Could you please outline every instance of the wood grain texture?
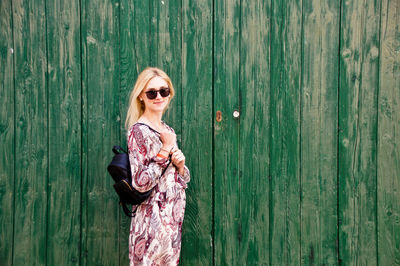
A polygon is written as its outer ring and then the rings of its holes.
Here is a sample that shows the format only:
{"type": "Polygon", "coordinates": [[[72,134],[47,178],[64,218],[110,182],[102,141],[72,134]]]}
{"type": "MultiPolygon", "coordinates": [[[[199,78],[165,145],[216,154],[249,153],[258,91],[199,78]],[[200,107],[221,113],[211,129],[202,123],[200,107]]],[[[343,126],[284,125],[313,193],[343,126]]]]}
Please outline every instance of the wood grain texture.
{"type": "MultiPolygon", "coordinates": [[[[120,40],[119,55],[120,69],[119,77],[120,81],[119,104],[120,130],[120,139],[119,143],[126,147],[126,135],[125,124],[126,114],[129,103],[129,96],[135,84],[137,77],[142,70],[150,65],[151,54],[150,43],[150,39],[152,10],[150,8],[151,1],[132,1],[120,0],[119,28],[120,40]]],[[[119,206],[119,265],[125,265],[129,264],[129,232],[131,219],[124,214],[119,206]]]]}
{"type": "Polygon", "coordinates": [[[2,155],[0,161],[0,261],[5,265],[12,265],[13,244],[14,204],[14,162],[15,155],[14,144],[14,128],[15,124],[14,117],[14,71],[13,48],[12,6],[11,1],[1,1],[0,4],[0,99],[2,103],[0,106],[0,148],[2,155]]]}
{"type": "Polygon", "coordinates": [[[92,265],[115,265],[119,260],[119,214],[118,197],[113,188],[113,181],[105,169],[112,157],[111,147],[119,141],[120,134],[119,127],[119,55],[118,51],[119,43],[119,26],[118,22],[119,12],[119,3],[115,1],[89,1],[82,1],[82,27],[84,27],[82,38],[84,49],[83,56],[84,66],[83,71],[85,72],[83,89],[86,100],[87,109],[84,117],[86,124],[83,137],[87,139],[86,155],[87,173],[83,193],[86,197],[83,204],[86,205],[83,219],[84,231],[83,253],[84,257],[83,264],[92,265]]]}
{"type": "Polygon", "coordinates": [[[240,227],[239,168],[239,151],[238,147],[239,139],[239,121],[233,118],[233,112],[240,109],[239,102],[239,90],[240,82],[239,71],[240,14],[240,1],[236,0],[229,1],[214,1],[214,8],[214,96],[214,181],[215,190],[214,205],[214,261],[216,265],[238,265],[240,257],[239,243],[241,235],[240,227]],[[219,123],[215,119],[217,110],[222,112],[222,119],[219,123]]]}
{"type": "Polygon", "coordinates": [[[337,254],[337,149],[338,75],[339,64],[337,53],[339,46],[339,25],[340,3],[332,1],[304,1],[303,6],[302,75],[301,98],[301,234],[301,263],[307,265],[335,265],[338,259],[337,254]]]}
{"type": "Polygon", "coordinates": [[[270,145],[270,176],[271,180],[270,209],[270,239],[271,243],[270,254],[270,263],[276,265],[286,264],[291,265],[300,265],[300,249],[300,153],[300,106],[301,68],[301,49],[302,1],[277,1],[272,3],[271,42],[271,85],[270,108],[271,126],[270,145]]]}
{"type": "Polygon", "coordinates": [[[87,195],[88,187],[88,122],[88,64],[87,60],[88,48],[85,36],[87,35],[86,24],[87,23],[85,17],[87,14],[86,12],[85,1],[80,1],[80,26],[81,36],[80,40],[81,44],[81,116],[81,171],[82,174],[81,179],[81,228],[80,251],[80,265],[87,265],[89,252],[87,239],[89,222],[88,217],[88,193],[87,195]]]}
{"type": "Polygon", "coordinates": [[[344,265],[373,265],[377,264],[376,208],[376,181],[377,177],[376,146],[377,107],[379,50],[379,23],[380,5],[378,1],[348,1],[342,3],[340,38],[340,64],[339,113],[339,213],[339,258],[344,265]]]}
{"type": "Polygon", "coordinates": [[[49,214],[47,234],[47,265],[66,265],[79,263],[80,254],[81,208],[81,159],[81,70],[80,15],[79,1],[49,1],[46,3],[48,76],[49,113],[48,117],[49,129],[49,163],[48,170],[49,174],[47,210],[49,214]]]}
{"type": "MultiPolygon", "coordinates": [[[[182,121],[181,145],[186,158],[186,163],[191,173],[191,180],[186,191],[186,205],[182,236],[181,265],[212,265],[213,261],[212,232],[213,191],[212,158],[213,149],[212,142],[213,135],[212,128],[213,119],[212,108],[212,54],[212,8],[212,1],[200,1],[184,0],[182,4],[182,49],[181,54],[182,82],[182,98],[180,102],[182,109],[181,117],[182,121]]],[[[172,57],[179,57],[175,53],[172,57]]]]}
{"type": "Polygon", "coordinates": [[[175,90],[175,94],[166,111],[163,116],[163,120],[174,128],[177,137],[178,145],[181,149],[182,134],[182,86],[181,77],[182,73],[181,56],[181,28],[182,12],[181,1],[152,1],[151,6],[152,14],[151,12],[150,34],[150,43],[151,47],[150,54],[150,64],[163,70],[171,79],[175,90]]]}
{"type": "Polygon", "coordinates": [[[377,183],[378,207],[377,227],[378,237],[378,265],[400,265],[400,162],[400,90],[400,2],[384,0],[382,3],[382,7],[380,23],[380,53],[379,76],[378,117],[378,137],[377,142],[378,178],[377,183]]]}
{"type": "Polygon", "coordinates": [[[15,80],[15,166],[15,187],[14,218],[13,265],[41,265],[46,264],[46,256],[47,225],[48,215],[47,211],[48,159],[48,90],[46,82],[47,61],[46,40],[46,19],[44,3],[39,1],[21,1],[12,1],[13,13],[14,54],[15,70],[14,74],[15,80]]]}
{"type": "Polygon", "coordinates": [[[176,91],[176,95],[163,119],[174,128],[192,176],[186,192],[187,198],[182,237],[181,265],[400,265],[400,158],[399,154],[400,96],[400,5],[398,0],[365,1],[277,1],[209,0],[155,1],[103,0],[47,1],[5,0],[0,3],[0,147],[3,152],[0,163],[0,265],[128,265],[129,219],[123,214],[106,168],[112,157],[111,147],[116,144],[126,145],[126,131],[124,127],[129,95],[140,72],[147,66],[157,66],[170,75],[176,91]],[[217,110],[222,112],[222,121],[216,121],[217,110]],[[239,112],[239,118],[232,117],[234,110],[239,112]]]}
{"type": "Polygon", "coordinates": [[[119,57],[120,65],[120,108],[119,106],[121,119],[120,127],[121,133],[121,141],[126,147],[126,131],[124,127],[125,123],[126,115],[129,103],[129,96],[141,71],[148,66],[150,66],[150,36],[150,1],[135,1],[121,0],[120,5],[119,29],[120,39],[119,57]]]}
{"type": "Polygon", "coordinates": [[[239,167],[240,229],[241,236],[238,249],[240,253],[238,265],[269,265],[269,250],[271,246],[269,239],[269,192],[270,187],[269,170],[269,151],[270,145],[268,135],[270,131],[269,115],[270,79],[270,33],[271,9],[269,1],[242,1],[240,21],[241,26],[240,39],[240,90],[239,99],[240,103],[239,154],[239,167]]]}

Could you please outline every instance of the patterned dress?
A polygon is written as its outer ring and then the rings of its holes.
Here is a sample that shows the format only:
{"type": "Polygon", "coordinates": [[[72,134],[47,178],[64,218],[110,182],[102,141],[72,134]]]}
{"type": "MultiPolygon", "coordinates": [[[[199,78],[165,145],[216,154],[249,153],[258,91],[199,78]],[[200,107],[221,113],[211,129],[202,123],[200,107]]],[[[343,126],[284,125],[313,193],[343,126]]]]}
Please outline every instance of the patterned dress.
{"type": "MultiPolygon", "coordinates": [[[[186,165],[184,167],[184,175],[180,176],[177,169],[169,159],[156,157],[162,146],[159,133],[151,129],[146,125],[140,123],[136,123],[128,130],[127,135],[128,150],[132,175],[132,184],[137,190],[142,192],[147,191],[154,187],[151,196],[138,206],[133,206],[133,210],[136,210],[136,214],[131,221],[129,240],[129,253],[130,265],[178,265],[181,246],[181,236],[186,200],[185,190],[190,179],[190,172],[186,165]],[[166,172],[162,175],[163,169],[166,172]]],[[[162,122],[171,132],[175,131],[167,125],[162,120],[162,122]]]]}

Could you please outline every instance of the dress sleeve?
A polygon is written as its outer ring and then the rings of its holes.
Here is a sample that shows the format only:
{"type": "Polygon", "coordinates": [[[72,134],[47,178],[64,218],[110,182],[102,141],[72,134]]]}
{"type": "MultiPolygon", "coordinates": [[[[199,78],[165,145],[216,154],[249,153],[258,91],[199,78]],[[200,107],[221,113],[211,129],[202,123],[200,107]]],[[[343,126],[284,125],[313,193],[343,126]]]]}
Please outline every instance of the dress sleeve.
{"type": "Polygon", "coordinates": [[[130,164],[131,168],[132,178],[132,186],[140,192],[144,192],[148,191],[154,187],[158,182],[164,170],[168,165],[170,161],[169,158],[164,158],[155,156],[150,158],[148,154],[150,146],[148,142],[149,142],[149,138],[145,136],[141,130],[140,126],[134,126],[128,135],[128,151],[130,164]]]}
{"type": "Polygon", "coordinates": [[[182,175],[181,176],[178,172],[178,175],[186,182],[184,183],[188,183],[190,180],[190,172],[187,166],[185,164],[184,167],[184,174],[182,175]]]}

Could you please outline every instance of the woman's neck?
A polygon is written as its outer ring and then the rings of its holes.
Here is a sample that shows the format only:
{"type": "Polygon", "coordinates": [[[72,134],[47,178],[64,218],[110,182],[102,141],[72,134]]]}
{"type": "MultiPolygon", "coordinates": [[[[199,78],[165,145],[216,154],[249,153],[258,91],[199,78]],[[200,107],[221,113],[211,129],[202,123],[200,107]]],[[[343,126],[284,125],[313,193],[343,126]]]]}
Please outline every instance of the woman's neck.
{"type": "Polygon", "coordinates": [[[162,128],[161,117],[162,119],[162,113],[150,113],[144,112],[141,117],[148,121],[155,126],[159,128],[162,128]]]}

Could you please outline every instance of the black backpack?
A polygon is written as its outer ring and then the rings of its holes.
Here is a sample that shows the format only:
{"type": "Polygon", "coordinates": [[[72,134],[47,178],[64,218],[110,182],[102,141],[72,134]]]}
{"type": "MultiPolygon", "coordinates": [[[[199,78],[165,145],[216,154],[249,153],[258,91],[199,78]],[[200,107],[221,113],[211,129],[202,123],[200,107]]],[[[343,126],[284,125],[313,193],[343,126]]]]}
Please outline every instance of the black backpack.
{"type": "MultiPolygon", "coordinates": [[[[115,182],[113,186],[120,199],[120,204],[122,207],[125,214],[129,217],[134,217],[135,212],[131,212],[126,205],[128,204],[133,205],[139,205],[144,201],[151,195],[153,188],[146,192],[140,192],[135,189],[132,185],[132,177],[128,153],[119,146],[115,145],[112,150],[114,152],[114,156],[111,162],[108,166],[107,169],[111,176],[115,182]]],[[[163,170],[162,176],[169,165],[163,170]]]]}
{"type": "Polygon", "coordinates": [[[131,184],[131,172],[129,160],[129,157],[126,151],[119,146],[114,146],[112,150],[115,154],[111,162],[108,166],[107,169],[113,179],[114,179],[115,183],[113,186],[120,199],[120,203],[122,207],[125,214],[130,217],[134,217],[134,213],[131,212],[126,205],[129,204],[133,205],[137,205],[141,203],[149,197],[152,191],[152,190],[142,193],[133,188],[131,184]]]}

